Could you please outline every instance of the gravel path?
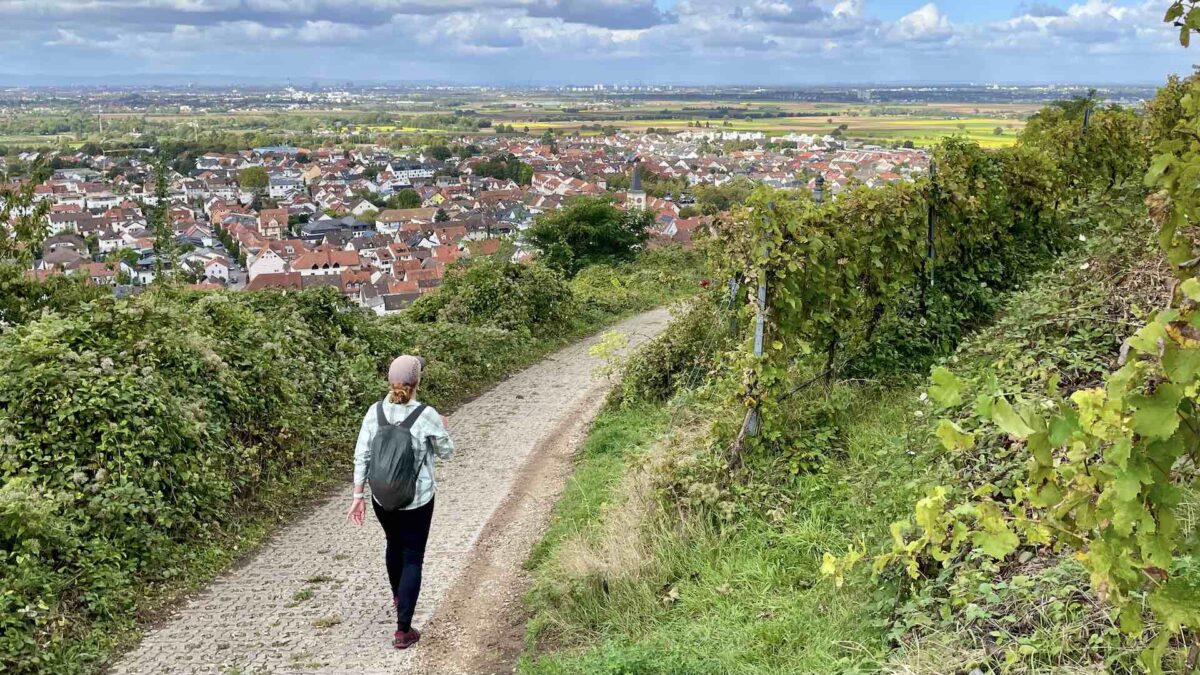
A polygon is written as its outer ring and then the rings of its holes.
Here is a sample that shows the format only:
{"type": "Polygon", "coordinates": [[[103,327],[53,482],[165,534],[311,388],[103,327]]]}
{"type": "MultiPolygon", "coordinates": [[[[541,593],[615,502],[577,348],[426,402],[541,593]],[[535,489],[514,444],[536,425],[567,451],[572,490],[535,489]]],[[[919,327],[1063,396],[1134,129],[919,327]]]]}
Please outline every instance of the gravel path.
{"type": "MultiPolygon", "coordinates": [[[[248,563],[218,579],[184,605],[167,623],[148,632],[139,646],[112,666],[113,675],[144,673],[355,673],[359,675],[446,672],[465,672],[462,658],[446,659],[451,646],[469,657],[475,640],[489,632],[486,613],[455,611],[414,649],[399,652],[389,645],[394,621],[383,562],[384,536],[371,514],[362,530],[345,523],[346,489],[274,536],[248,563]],[[470,625],[453,625],[458,617],[470,625]]],[[[593,371],[603,363],[586,351],[599,337],[593,337],[566,348],[500,384],[450,415],[450,429],[457,446],[456,456],[437,468],[439,490],[427,552],[422,594],[414,624],[424,627],[446,599],[476,596],[476,606],[512,604],[512,590],[496,584],[479,584],[463,571],[482,565],[474,548],[484,532],[524,531],[521,552],[504,547],[515,571],[544,522],[569,465],[562,464],[574,440],[598,408],[608,384],[593,371]],[[527,519],[513,506],[537,491],[542,461],[553,461],[552,483],[527,519]]],[[[660,332],[670,319],[662,308],[639,315],[612,327],[628,335],[631,348],[660,332]]]]}

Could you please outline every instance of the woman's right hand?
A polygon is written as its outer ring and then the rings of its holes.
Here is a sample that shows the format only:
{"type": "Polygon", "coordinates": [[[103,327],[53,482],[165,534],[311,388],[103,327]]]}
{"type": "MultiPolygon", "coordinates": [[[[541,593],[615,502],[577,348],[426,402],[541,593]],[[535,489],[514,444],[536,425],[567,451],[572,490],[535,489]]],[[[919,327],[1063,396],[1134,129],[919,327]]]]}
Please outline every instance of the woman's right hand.
{"type": "Polygon", "coordinates": [[[347,513],[347,520],[359,528],[363,525],[365,516],[365,500],[362,498],[354,498],[350,507],[347,513]]]}

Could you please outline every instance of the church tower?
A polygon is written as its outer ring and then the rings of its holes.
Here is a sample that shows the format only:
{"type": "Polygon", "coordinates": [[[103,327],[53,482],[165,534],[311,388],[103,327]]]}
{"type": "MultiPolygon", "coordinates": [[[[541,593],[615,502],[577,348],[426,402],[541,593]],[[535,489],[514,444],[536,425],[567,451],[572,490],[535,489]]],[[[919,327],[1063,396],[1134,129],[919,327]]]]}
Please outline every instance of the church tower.
{"type": "Polygon", "coordinates": [[[641,177],[641,166],[639,157],[632,160],[634,165],[630,188],[627,195],[626,202],[626,208],[642,210],[646,209],[646,194],[642,188],[641,177]]]}

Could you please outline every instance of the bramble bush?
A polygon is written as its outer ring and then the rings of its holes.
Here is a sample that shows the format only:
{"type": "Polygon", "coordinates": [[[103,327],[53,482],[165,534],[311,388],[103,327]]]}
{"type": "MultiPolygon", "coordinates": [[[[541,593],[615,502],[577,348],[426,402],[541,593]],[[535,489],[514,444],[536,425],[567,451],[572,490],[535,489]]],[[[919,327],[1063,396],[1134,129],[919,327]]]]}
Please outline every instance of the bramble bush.
{"type": "Polygon", "coordinates": [[[98,298],[70,316],[49,315],[16,328],[0,339],[0,475],[3,479],[0,579],[0,661],[16,672],[68,672],[97,666],[104,633],[90,634],[93,622],[116,616],[128,617],[135,609],[139,584],[171,580],[189,564],[189,544],[217,536],[236,506],[252,503],[256,490],[300,467],[333,462],[344,452],[358,408],[376,383],[377,364],[354,335],[354,320],[333,294],[188,294],[163,291],[145,294],[129,301],[98,298]]]}
{"type": "Polygon", "coordinates": [[[619,404],[665,401],[681,389],[695,387],[707,381],[719,363],[721,357],[733,344],[734,334],[731,330],[729,312],[723,311],[725,300],[720,292],[712,291],[698,296],[681,309],[670,325],[659,335],[645,344],[628,357],[622,366],[620,381],[610,395],[610,401],[619,404]]]}
{"type": "Polygon", "coordinates": [[[415,303],[409,315],[423,321],[438,321],[477,326],[490,326],[506,330],[526,329],[534,333],[554,330],[566,320],[569,307],[570,291],[561,273],[544,266],[492,260],[481,260],[450,268],[438,292],[424,296],[415,303]]]}

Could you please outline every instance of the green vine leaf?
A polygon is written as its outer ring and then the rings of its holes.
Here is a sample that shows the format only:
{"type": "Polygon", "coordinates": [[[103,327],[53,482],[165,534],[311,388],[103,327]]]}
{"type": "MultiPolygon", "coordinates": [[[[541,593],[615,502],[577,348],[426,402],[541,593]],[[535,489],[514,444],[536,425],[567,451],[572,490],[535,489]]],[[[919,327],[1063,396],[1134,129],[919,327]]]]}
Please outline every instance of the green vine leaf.
{"type": "Polygon", "coordinates": [[[1166,383],[1160,386],[1152,396],[1136,395],[1130,397],[1130,404],[1134,407],[1133,420],[1133,428],[1136,433],[1147,438],[1165,439],[1174,434],[1179,425],[1178,406],[1183,397],[1183,389],[1178,385],[1166,383]]]}
{"type": "Polygon", "coordinates": [[[930,397],[941,406],[947,408],[959,405],[962,401],[963,384],[951,371],[944,367],[939,366],[933,369],[931,376],[933,382],[928,391],[930,397]]]}
{"type": "Polygon", "coordinates": [[[1034,431],[1016,411],[1004,397],[997,397],[992,404],[990,411],[990,416],[1000,429],[1011,436],[1021,439],[1028,437],[1034,431]]]}
{"type": "Polygon", "coordinates": [[[1148,599],[1148,604],[1170,632],[1177,632],[1182,628],[1200,631],[1200,579],[1179,576],[1172,579],[1152,592],[1148,599]]]}
{"type": "Polygon", "coordinates": [[[972,535],[972,543],[987,555],[996,559],[1003,559],[1016,550],[1021,543],[1016,534],[1011,531],[1001,515],[998,508],[993,505],[985,503],[978,508],[979,514],[978,518],[981,529],[972,535]]]}
{"type": "Polygon", "coordinates": [[[967,450],[973,448],[975,444],[975,437],[973,433],[964,432],[957,424],[948,419],[943,419],[939,421],[936,434],[945,449],[950,450],[967,450]]]}

